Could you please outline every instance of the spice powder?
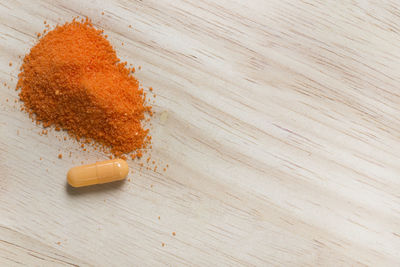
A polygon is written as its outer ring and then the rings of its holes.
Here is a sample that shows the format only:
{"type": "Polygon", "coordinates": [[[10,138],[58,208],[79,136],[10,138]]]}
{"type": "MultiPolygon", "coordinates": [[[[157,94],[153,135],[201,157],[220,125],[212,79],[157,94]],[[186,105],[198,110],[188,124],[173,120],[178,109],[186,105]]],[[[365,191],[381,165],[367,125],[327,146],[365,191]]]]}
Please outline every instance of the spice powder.
{"type": "Polygon", "coordinates": [[[103,35],[103,31],[96,29],[88,19],[79,21],[75,19],[71,22],[56,27],[43,36],[24,58],[17,86],[21,91],[19,95],[24,104],[24,109],[45,127],[52,125],[65,130],[71,135],[78,139],[83,138],[92,139],[109,148],[114,155],[119,156],[124,153],[129,153],[133,156],[141,156],[141,151],[150,141],[149,130],[143,128],[142,123],[146,114],[152,115],[151,107],[146,102],[146,95],[139,87],[139,83],[132,75],[134,69],[126,67],[127,63],[121,63],[110,43],[103,35]]]}

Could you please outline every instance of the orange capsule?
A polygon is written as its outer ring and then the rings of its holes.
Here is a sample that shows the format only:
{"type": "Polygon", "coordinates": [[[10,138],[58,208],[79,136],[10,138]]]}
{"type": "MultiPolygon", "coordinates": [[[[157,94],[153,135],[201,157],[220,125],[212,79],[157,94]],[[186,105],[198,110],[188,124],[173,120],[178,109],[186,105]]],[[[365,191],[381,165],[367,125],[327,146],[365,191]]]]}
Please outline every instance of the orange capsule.
{"type": "Polygon", "coordinates": [[[74,187],[79,187],[106,183],[125,179],[129,171],[128,165],[125,160],[119,159],[113,159],[115,160],[110,160],[99,162],[93,164],[85,165],[74,167],[70,169],[67,175],[67,180],[70,185],[74,187]]]}

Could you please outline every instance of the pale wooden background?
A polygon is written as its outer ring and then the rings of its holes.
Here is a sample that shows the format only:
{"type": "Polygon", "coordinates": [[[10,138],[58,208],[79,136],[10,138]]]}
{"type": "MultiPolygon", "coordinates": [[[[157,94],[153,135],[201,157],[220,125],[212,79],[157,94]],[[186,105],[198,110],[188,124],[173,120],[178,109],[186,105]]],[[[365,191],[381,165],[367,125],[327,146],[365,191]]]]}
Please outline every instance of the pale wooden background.
{"type": "Polygon", "coordinates": [[[0,5],[0,216],[0,265],[94,265],[98,266],[157,265],[192,265],[371,266],[400,266],[400,1],[283,1],[279,0],[225,1],[178,1],[139,0],[135,1],[11,1],[1,0],[0,5]],[[45,20],[53,25],[71,20],[75,15],[89,15],[98,27],[103,28],[122,59],[142,68],[136,75],[146,88],[152,86],[157,94],[155,106],[157,114],[152,120],[153,150],[151,154],[159,166],[158,172],[139,170],[139,162],[128,162],[134,171],[127,182],[76,190],[66,187],[65,174],[73,165],[107,158],[102,154],[92,151],[82,152],[76,142],[58,140],[66,134],[50,132],[48,136],[39,135],[41,129],[19,110],[14,89],[22,55],[36,42],[35,32],[43,31],[45,20]],[[160,168],[167,164],[171,165],[165,173],[160,168]],[[162,111],[168,118],[160,121],[162,111]],[[61,161],[57,157],[59,152],[65,156],[61,161]]]}

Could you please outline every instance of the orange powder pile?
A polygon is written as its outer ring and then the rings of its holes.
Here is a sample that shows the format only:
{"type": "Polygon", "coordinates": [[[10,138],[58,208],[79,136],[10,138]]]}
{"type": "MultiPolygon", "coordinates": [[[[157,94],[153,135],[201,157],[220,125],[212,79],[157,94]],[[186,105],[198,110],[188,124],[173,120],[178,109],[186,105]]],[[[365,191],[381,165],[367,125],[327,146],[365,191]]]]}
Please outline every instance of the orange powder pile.
{"type": "Polygon", "coordinates": [[[83,138],[96,141],[109,148],[114,155],[119,156],[124,153],[132,153],[131,156],[141,156],[141,151],[150,142],[151,138],[148,134],[148,129],[144,129],[141,122],[145,119],[145,114],[152,114],[151,107],[146,104],[146,94],[139,87],[139,83],[132,75],[133,69],[127,68],[126,63],[121,63],[109,41],[104,38],[103,31],[95,29],[88,19],[79,22],[75,20],[57,27],[43,36],[24,59],[16,89],[22,89],[19,95],[24,104],[24,109],[32,115],[46,127],[53,125],[57,128],[62,128],[78,139],[83,138]]]}

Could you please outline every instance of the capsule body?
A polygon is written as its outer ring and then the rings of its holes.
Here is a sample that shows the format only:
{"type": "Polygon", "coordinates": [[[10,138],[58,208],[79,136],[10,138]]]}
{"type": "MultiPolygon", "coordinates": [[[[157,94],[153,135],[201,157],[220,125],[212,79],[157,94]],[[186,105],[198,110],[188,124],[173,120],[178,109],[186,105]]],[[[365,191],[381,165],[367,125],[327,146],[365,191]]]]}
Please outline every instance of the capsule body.
{"type": "Polygon", "coordinates": [[[74,187],[79,187],[97,184],[101,184],[115,181],[124,179],[127,175],[129,171],[128,165],[125,160],[119,159],[110,160],[99,162],[93,164],[85,165],[74,167],[70,169],[67,175],[67,180],[70,185],[74,187]]]}

